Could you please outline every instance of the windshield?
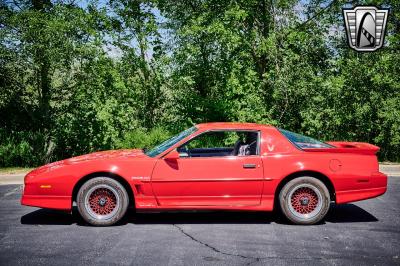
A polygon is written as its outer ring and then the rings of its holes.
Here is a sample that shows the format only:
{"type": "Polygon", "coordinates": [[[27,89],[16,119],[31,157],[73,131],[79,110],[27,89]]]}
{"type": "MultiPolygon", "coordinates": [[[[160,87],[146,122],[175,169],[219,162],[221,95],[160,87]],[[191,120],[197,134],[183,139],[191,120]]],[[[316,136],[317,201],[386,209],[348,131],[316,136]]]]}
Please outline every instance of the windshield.
{"type": "Polygon", "coordinates": [[[291,142],[298,147],[302,149],[307,148],[332,148],[333,146],[328,144],[306,136],[282,129],[278,130],[291,142]]]}
{"type": "Polygon", "coordinates": [[[188,129],[163,142],[145,153],[147,156],[154,157],[158,155],[171,147],[183,139],[195,132],[197,129],[196,127],[192,127],[188,129]]]}

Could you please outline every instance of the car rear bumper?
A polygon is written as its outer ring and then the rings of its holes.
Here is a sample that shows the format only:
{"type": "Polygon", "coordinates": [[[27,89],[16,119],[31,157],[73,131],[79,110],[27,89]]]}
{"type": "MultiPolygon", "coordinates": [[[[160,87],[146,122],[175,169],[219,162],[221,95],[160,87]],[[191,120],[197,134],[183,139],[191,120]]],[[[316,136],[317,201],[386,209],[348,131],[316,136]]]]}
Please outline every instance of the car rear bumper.
{"type": "Polygon", "coordinates": [[[339,191],[336,192],[336,203],[339,204],[357,201],[377,197],[383,194],[387,191],[387,175],[380,172],[372,173],[369,177],[357,180],[357,182],[363,183],[363,188],[353,190],[339,191]]]}

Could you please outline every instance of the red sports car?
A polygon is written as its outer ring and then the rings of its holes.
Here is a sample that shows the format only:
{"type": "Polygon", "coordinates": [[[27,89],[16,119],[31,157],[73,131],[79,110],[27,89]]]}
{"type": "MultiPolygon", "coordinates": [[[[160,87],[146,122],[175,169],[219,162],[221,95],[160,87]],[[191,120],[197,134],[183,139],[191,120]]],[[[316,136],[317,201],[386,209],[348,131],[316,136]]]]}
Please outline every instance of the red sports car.
{"type": "Polygon", "coordinates": [[[208,123],[197,125],[184,131],[149,150],[120,150],[99,152],[72,158],[42,166],[27,174],[24,181],[25,185],[21,203],[25,205],[71,211],[75,201],[79,212],[88,223],[99,226],[111,225],[118,222],[125,214],[129,206],[134,207],[138,210],[209,210],[213,209],[259,211],[270,211],[278,207],[291,222],[298,224],[313,224],[322,220],[327,213],[332,202],[339,204],[371,198],[384,194],[387,188],[387,176],[380,172],[376,155],[379,148],[371,144],[355,142],[324,142],[272,126],[246,123],[208,123]]]}

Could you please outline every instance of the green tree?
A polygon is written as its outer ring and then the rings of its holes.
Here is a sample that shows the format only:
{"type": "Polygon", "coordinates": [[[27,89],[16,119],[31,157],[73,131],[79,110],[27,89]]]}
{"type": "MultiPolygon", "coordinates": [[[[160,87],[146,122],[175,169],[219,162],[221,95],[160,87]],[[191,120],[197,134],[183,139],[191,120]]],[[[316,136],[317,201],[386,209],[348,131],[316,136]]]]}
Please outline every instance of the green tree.
{"type": "Polygon", "coordinates": [[[0,3],[0,166],[35,165],[97,150],[151,146],[172,134],[195,123],[211,121],[234,121],[268,123],[326,140],[368,141],[382,147],[380,155],[381,160],[400,160],[400,123],[399,36],[400,26],[399,1],[335,1],[313,0],[307,1],[285,0],[198,0],[190,1],[142,0],[76,1],[66,0],[7,0],[0,3]],[[385,47],[373,53],[358,53],[348,47],[343,25],[341,8],[361,4],[372,4],[390,9],[385,47]]]}

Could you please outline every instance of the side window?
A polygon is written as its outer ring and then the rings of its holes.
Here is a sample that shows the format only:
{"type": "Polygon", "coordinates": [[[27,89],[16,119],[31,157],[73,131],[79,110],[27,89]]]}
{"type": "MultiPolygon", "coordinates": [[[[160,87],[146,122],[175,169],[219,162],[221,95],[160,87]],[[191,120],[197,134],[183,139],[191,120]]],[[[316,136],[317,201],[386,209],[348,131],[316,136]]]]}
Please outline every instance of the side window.
{"type": "Polygon", "coordinates": [[[177,149],[180,152],[182,157],[210,157],[233,156],[242,156],[257,155],[259,148],[259,132],[255,131],[212,131],[204,133],[186,143],[177,149]]]}

